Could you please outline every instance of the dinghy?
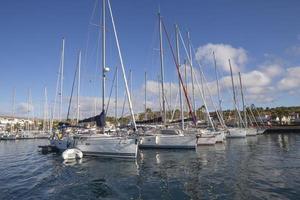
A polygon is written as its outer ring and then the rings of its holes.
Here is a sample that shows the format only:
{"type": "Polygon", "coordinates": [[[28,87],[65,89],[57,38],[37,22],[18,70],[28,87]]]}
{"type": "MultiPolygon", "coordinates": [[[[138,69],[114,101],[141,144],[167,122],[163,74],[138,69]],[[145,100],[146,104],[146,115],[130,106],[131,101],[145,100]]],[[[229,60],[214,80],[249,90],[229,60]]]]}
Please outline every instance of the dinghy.
{"type": "Polygon", "coordinates": [[[83,154],[79,149],[73,148],[69,149],[67,149],[62,153],[62,157],[64,160],[75,159],[81,159],[83,156],[83,154]]]}

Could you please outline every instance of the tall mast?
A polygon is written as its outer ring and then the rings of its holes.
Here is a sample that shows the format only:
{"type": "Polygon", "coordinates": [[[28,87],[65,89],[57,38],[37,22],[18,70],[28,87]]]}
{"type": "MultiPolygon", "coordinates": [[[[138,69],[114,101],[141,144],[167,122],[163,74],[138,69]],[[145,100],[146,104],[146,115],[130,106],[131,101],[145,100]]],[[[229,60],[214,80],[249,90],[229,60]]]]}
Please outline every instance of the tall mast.
{"type": "Polygon", "coordinates": [[[166,116],[165,99],[165,95],[164,91],[165,93],[164,86],[164,67],[163,52],[162,35],[162,26],[160,13],[158,13],[159,23],[159,32],[160,36],[159,34],[160,42],[160,60],[161,76],[161,85],[162,97],[162,101],[163,117],[163,122],[165,126],[166,124],[166,116]]]}
{"type": "MultiPolygon", "coordinates": [[[[123,60],[120,47],[117,33],[115,25],[112,11],[110,3],[110,1],[108,0],[108,5],[110,13],[113,29],[115,38],[118,51],[118,53],[121,65],[122,73],[125,85],[126,92],[129,106],[130,111],[132,119],[133,127],[134,125],[134,130],[137,130],[135,119],[134,113],[133,110],[131,98],[130,93],[128,87],[127,80],[125,72],[124,63],[123,65],[123,60]]],[[[102,0],[104,1],[106,0],[102,0]]]]}
{"type": "MultiPolygon", "coordinates": [[[[105,113],[105,85],[106,61],[106,19],[105,15],[106,16],[105,12],[106,8],[106,0],[103,0],[102,3],[102,113],[106,114],[105,113]]],[[[102,128],[102,132],[104,133],[104,125],[102,128]]]]}
{"type": "Polygon", "coordinates": [[[30,115],[29,117],[30,113],[30,102],[31,90],[29,87],[28,91],[27,106],[27,119],[28,125],[27,130],[31,129],[30,128],[30,124],[29,123],[30,115]]]}
{"type": "Polygon", "coordinates": [[[241,91],[242,103],[243,109],[245,128],[248,126],[247,118],[247,114],[246,111],[244,98],[243,87],[241,78],[241,74],[239,71],[238,75],[239,74],[240,89],[241,91]]]}
{"type": "MultiPolygon", "coordinates": [[[[183,105],[183,101],[181,89],[181,84],[180,77],[178,78],[179,82],[179,92],[180,102],[181,118],[181,129],[184,130],[184,116],[183,105]]],[[[178,66],[180,66],[180,62],[179,47],[179,29],[177,25],[175,25],[176,42],[176,54],[178,66]]]]}
{"type": "Polygon", "coordinates": [[[12,99],[12,116],[14,119],[15,115],[15,99],[16,93],[16,89],[14,86],[13,90],[12,99]]]}
{"type": "Polygon", "coordinates": [[[45,86],[44,91],[44,99],[45,97],[44,104],[44,114],[43,119],[44,117],[43,122],[43,132],[45,132],[47,128],[47,124],[48,112],[48,100],[47,93],[47,89],[45,86]]]}
{"type": "Polygon", "coordinates": [[[63,38],[62,41],[62,45],[61,60],[61,64],[60,62],[61,67],[60,82],[60,102],[59,117],[60,122],[62,119],[62,114],[63,98],[63,87],[64,71],[64,65],[65,43],[65,38],[63,38]]]}
{"type": "Polygon", "coordinates": [[[129,72],[130,86],[130,96],[131,100],[133,100],[132,95],[132,88],[133,84],[132,75],[132,71],[130,68],[129,72]]]}
{"type": "Polygon", "coordinates": [[[192,89],[192,98],[194,110],[195,115],[196,117],[196,108],[195,95],[194,80],[193,64],[192,61],[192,50],[191,45],[190,34],[191,33],[187,32],[188,43],[189,53],[189,59],[191,71],[191,75],[192,89]]]}
{"type": "Polygon", "coordinates": [[[217,86],[217,94],[218,96],[219,108],[222,116],[222,104],[221,106],[222,102],[220,96],[219,80],[218,76],[218,72],[217,68],[216,59],[214,51],[213,52],[214,65],[215,69],[216,80],[217,86]]]}
{"type": "Polygon", "coordinates": [[[81,81],[80,82],[81,71],[81,51],[79,51],[78,58],[78,73],[77,88],[77,115],[76,119],[77,123],[77,125],[80,117],[80,87],[81,81]]]}
{"type": "Polygon", "coordinates": [[[157,80],[157,84],[159,96],[158,100],[159,98],[159,104],[160,114],[162,117],[162,105],[161,100],[162,100],[161,96],[161,92],[160,88],[161,90],[160,85],[161,79],[159,75],[158,74],[157,80]]]}
{"type": "MultiPolygon", "coordinates": [[[[230,59],[228,60],[230,69],[231,76],[231,80],[232,84],[233,94],[234,106],[236,111],[239,118],[240,119],[238,108],[237,107],[236,95],[235,91],[235,87],[233,77],[232,68],[230,59]]],[[[241,124],[241,120],[240,120],[239,121],[239,127],[241,124]]]]}
{"type": "Polygon", "coordinates": [[[145,70],[145,89],[144,93],[145,97],[144,95],[145,100],[144,98],[145,103],[144,101],[145,116],[144,118],[146,118],[143,120],[147,120],[147,73],[145,70]]]}
{"type": "MultiPolygon", "coordinates": [[[[185,80],[186,92],[188,92],[188,87],[187,72],[187,61],[188,60],[184,59],[184,78],[185,80]]],[[[187,112],[189,111],[188,105],[186,101],[186,103],[185,106],[184,106],[187,112]]]]}
{"type": "Polygon", "coordinates": [[[169,85],[169,90],[170,90],[169,95],[169,99],[170,111],[171,116],[172,114],[171,115],[172,109],[172,85],[170,84],[172,84],[170,80],[169,85]]]}
{"type": "MultiPolygon", "coordinates": [[[[13,90],[12,101],[12,117],[14,121],[15,118],[15,99],[16,93],[16,89],[14,86],[13,90]]],[[[11,132],[15,131],[14,130],[13,124],[11,124],[11,132]]]]}
{"type": "Polygon", "coordinates": [[[116,67],[116,80],[115,95],[115,123],[117,126],[118,120],[118,67],[116,67]]]}

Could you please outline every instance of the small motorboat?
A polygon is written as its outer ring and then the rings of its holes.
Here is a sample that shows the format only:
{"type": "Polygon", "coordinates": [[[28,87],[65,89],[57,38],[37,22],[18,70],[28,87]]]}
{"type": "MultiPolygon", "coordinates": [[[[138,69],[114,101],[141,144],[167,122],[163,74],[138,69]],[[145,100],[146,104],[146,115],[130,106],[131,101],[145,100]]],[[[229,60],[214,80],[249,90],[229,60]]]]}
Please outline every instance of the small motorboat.
{"type": "Polygon", "coordinates": [[[79,149],[73,148],[69,149],[67,149],[62,153],[62,157],[64,160],[77,159],[81,159],[83,156],[83,154],[79,149]]]}

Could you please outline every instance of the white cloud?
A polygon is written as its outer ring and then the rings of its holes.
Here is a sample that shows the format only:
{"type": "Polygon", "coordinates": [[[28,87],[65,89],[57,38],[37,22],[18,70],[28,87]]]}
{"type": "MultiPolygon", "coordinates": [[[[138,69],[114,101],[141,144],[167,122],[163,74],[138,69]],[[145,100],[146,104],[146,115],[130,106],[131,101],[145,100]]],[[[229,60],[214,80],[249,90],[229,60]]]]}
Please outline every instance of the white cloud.
{"type": "Polygon", "coordinates": [[[232,47],[231,45],[225,44],[216,44],[208,43],[207,45],[201,46],[197,49],[196,55],[196,59],[205,64],[209,65],[214,66],[213,55],[212,53],[214,52],[216,57],[217,66],[222,68],[225,71],[230,71],[228,60],[230,58],[233,72],[241,71],[248,59],[247,52],[245,49],[232,47]]]}
{"type": "Polygon", "coordinates": [[[260,67],[265,74],[271,78],[281,75],[284,71],[282,67],[278,64],[267,64],[269,65],[264,65],[260,66],[260,67]]]}
{"type": "Polygon", "coordinates": [[[300,83],[300,66],[296,67],[287,68],[286,73],[282,79],[278,82],[278,88],[281,90],[291,90],[299,87],[300,83]]]}

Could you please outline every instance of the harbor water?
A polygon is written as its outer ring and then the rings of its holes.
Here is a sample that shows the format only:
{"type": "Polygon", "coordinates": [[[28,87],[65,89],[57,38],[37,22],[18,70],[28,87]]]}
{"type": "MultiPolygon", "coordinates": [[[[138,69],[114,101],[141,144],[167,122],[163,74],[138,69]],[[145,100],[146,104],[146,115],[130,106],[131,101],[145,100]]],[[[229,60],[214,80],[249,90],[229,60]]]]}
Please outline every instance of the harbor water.
{"type": "Polygon", "coordinates": [[[64,162],[60,155],[55,153],[43,154],[38,151],[38,145],[46,145],[48,140],[40,140],[0,141],[0,199],[115,199],[299,199],[300,195],[300,134],[269,134],[239,139],[229,139],[226,143],[213,146],[199,146],[196,151],[190,150],[141,150],[136,161],[87,157],[77,161],[64,162]]]}

